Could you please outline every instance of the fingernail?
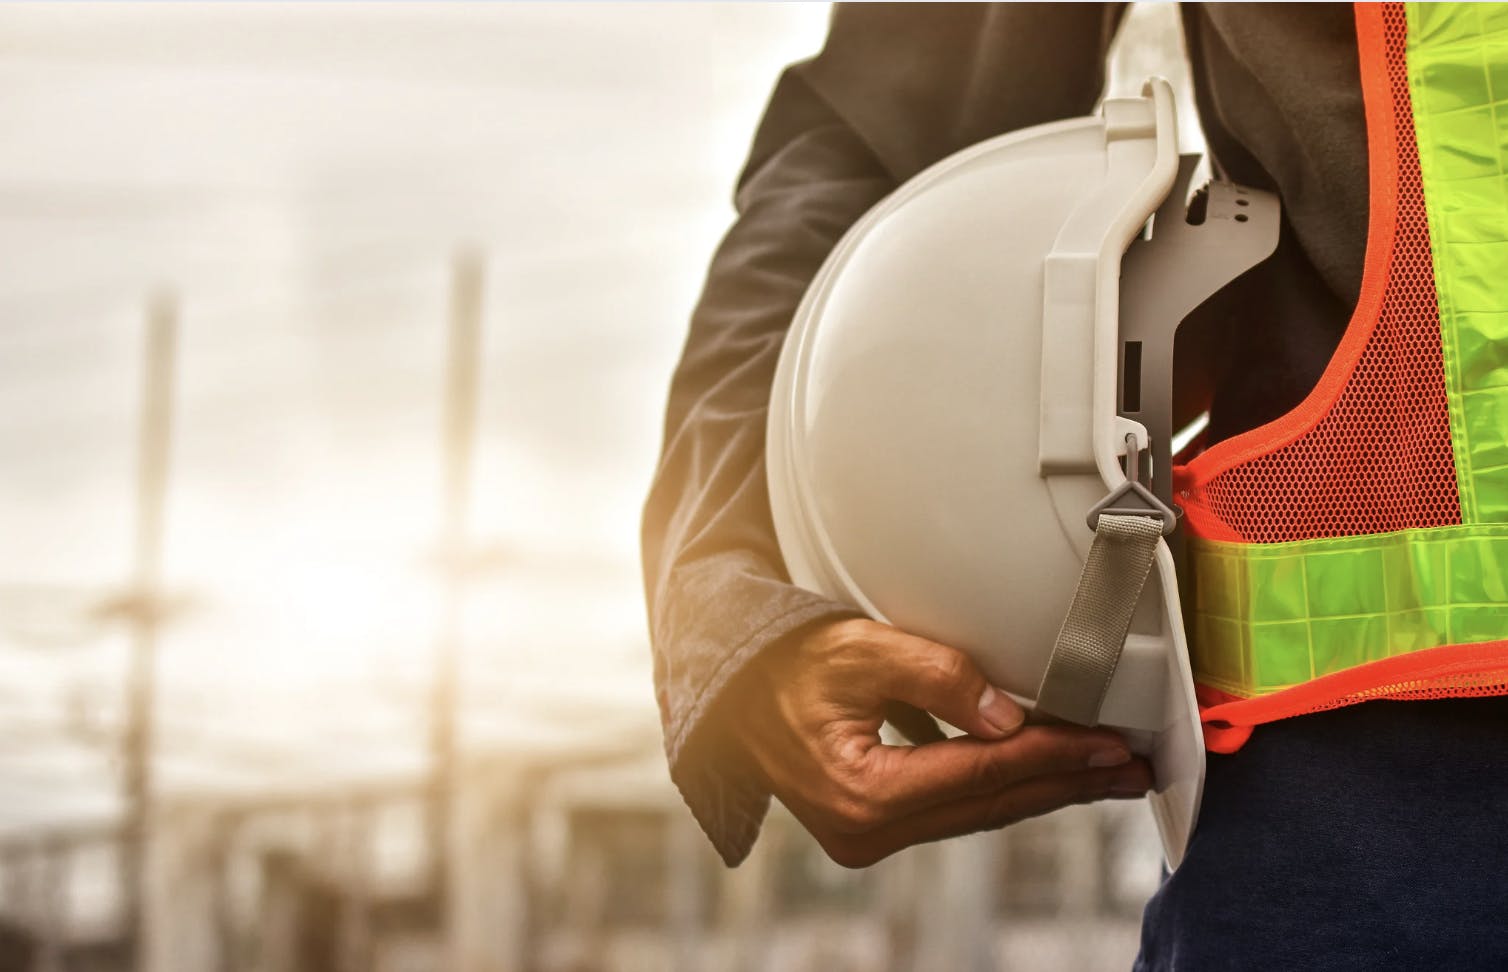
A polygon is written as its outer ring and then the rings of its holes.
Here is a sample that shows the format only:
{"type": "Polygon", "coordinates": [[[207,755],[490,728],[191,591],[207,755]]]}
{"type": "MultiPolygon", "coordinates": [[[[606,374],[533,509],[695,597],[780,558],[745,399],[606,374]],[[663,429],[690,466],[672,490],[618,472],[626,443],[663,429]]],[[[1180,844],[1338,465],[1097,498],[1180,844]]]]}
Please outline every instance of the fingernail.
{"type": "Polygon", "coordinates": [[[984,720],[1002,734],[1010,734],[1019,728],[1025,720],[1025,711],[1005,693],[988,685],[981,695],[977,706],[984,720]]]}
{"type": "Polygon", "coordinates": [[[1107,768],[1122,765],[1131,759],[1129,751],[1123,747],[1110,747],[1091,753],[1086,764],[1091,768],[1107,768]]]}

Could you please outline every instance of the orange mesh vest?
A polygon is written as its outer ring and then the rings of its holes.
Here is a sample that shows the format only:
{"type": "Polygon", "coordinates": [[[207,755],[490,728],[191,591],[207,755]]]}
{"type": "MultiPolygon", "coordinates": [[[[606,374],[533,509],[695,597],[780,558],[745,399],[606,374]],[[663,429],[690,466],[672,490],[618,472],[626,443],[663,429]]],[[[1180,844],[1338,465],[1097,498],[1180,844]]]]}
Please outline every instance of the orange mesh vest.
{"type": "Polygon", "coordinates": [[[1188,620],[1192,658],[1210,749],[1238,749],[1256,724],[1369,700],[1508,694],[1508,367],[1508,37],[1508,10],[1500,4],[1357,4],[1356,20],[1369,143],[1370,215],[1362,289],[1350,323],[1318,386],[1297,408],[1272,423],[1218,444],[1174,472],[1189,537],[1188,620]]]}

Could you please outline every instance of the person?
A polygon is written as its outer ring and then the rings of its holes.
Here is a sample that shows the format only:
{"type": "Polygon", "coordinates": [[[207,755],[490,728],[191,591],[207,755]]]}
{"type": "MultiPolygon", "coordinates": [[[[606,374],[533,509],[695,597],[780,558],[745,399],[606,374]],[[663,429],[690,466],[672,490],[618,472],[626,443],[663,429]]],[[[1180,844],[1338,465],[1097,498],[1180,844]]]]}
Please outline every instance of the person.
{"type": "MultiPolygon", "coordinates": [[[[840,864],[862,867],[911,844],[996,827],[1072,803],[1139,796],[1152,784],[1148,768],[1113,732],[1032,722],[958,651],[896,630],[789,584],[771,525],[763,455],[768,390],[785,330],[808,283],[845,229],[894,188],[941,157],[996,134],[1091,112],[1103,86],[1106,53],[1126,6],[1121,4],[839,5],[821,53],[780,76],[737,184],[737,218],[714,257],[669,394],[663,452],[643,515],[643,554],[658,698],[672,777],[699,823],[729,866],[746,856],[774,794],[840,864]],[[885,745],[878,732],[888,720],[916,745],[885,745]],[[945,740],[933,715],[967,734],[945,740]]],[[[1508,907],[1508,832],[1498,820],[1508,801],[1508,704],[1500,697],[1355,704],[1262,725],[1235,752],[1210,754],[1202,813],[1183,862],[1146,906],[1138,968],[1508,968],[1508,943],[1496,932],[1508,907]]],[[[1185,4],[1181,14],[1210,161],[1226,179],[1279,193],[1285,217],[1276,254],[1206,304],[1181,331],[1180,390],[1209,400],[1208,442],[1228,439],[1290,412],[1317,385],[1363,292],[1370,208],[1369,147],[1355,15],[1350,4],[1273,5],[1185,4]]]]}

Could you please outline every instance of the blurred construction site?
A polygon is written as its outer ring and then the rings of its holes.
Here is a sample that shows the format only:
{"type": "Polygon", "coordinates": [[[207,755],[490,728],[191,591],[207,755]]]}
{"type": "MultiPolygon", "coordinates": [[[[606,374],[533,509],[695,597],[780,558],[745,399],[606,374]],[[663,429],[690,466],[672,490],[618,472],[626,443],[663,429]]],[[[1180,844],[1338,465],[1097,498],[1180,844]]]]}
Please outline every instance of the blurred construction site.
{"type": "MultiPolygon", "coordinates": [[[[723,869],[667,780],[653,698],[637,563],[637,514],[656,454],[665,390],[707,259],[731,216],[731,184],[779,68],[820,48],[826,5],[401,5],[0,5],[0,576],[0,972],[501,972],[505,970],[881,970],[1126,967],[1135,953],[1140,907],[1159,879],[1158,842],[1140,804],[1078,808],[997,833],[910,850],[864,872],[837,868],[778,806],[748,863],[723,869]]],[[[1137,9],[1111,87],[1182,69],[1171,7],[1137,9]]]]}

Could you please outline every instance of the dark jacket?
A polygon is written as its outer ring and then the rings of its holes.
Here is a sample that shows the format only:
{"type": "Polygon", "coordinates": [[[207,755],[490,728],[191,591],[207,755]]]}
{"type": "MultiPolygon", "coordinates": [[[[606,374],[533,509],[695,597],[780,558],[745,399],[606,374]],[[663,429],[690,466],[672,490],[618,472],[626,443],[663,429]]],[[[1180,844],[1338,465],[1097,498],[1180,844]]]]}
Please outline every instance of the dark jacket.
{"type": "MultiPolygon", "coordinates": [[[[854,612],[789,584],[773,534],[763,458],[767,398],[780,346],[799,299],[831,247],[859,216],[903,181],[953,151],[1006,131],[1092,112],[1103,85],[1105,54],[1124,7],[1118,4],[840,6],[821,54],[784,71],[776,86],[736,189],[737,220],[714,256],[670,392],[662,457],[644,513],[643,550],[657,693],[672,778],[725,861],[734,865],[748,853],[769,799],[720,718],[718,700],[751,659],[808,626],[854,612]]],[[[1202,125],[1217,169],[1234,181],[1279,192],[1285,206],[1283,239],[1275,257],[1206,305],[1185,327],[1190,355],[1181,355],[1180,380],[1211,386],[1211,434],[1216,440],[1273,418],[1301,400],[1324,369],[1359,289],[1367,220],[1366,138],[1351,5],[1186,5],[1183,16],[1202,125]]]]}

